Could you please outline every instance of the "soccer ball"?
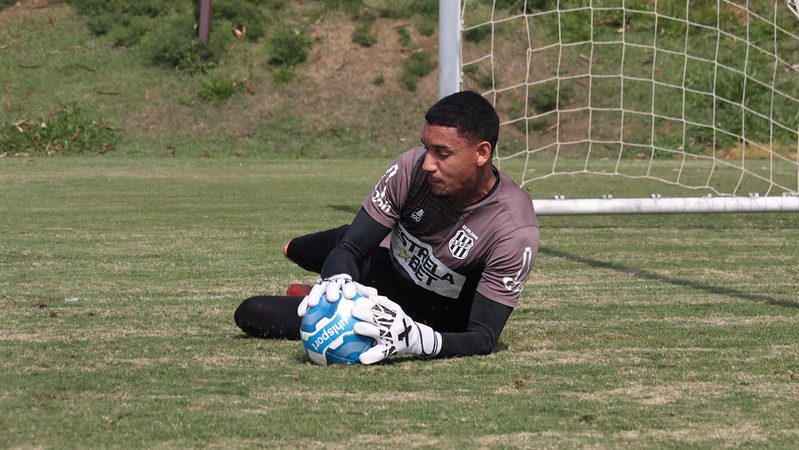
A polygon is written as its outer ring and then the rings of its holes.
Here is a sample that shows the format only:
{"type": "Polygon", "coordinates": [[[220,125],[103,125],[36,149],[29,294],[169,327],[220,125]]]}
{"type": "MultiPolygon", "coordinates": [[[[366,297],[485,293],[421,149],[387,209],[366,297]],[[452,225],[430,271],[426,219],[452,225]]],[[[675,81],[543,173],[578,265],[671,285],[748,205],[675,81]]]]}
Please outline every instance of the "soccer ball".
{"type": "Polygon", "coordinates": [[[350,314],[355,301],[362,296],[357,294],[353,301],[342,297],[338,302],[330,302],[323,294],[318,305],[310,308],[302,318],[300,328],[302,344],[312,362],[319,365],[327,365],[338,364],[349,365],[359,363],[358,356],[373,346],[375,342],[370,338],[355,334],[352,327],[359,320],[350,314]]]}

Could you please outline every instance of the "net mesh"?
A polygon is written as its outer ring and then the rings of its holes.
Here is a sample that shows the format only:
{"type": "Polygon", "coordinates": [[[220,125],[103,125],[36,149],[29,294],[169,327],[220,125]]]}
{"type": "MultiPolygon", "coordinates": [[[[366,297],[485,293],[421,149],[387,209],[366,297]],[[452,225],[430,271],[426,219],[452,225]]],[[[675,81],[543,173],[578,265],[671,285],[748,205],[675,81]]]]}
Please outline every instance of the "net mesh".
{"type": "Polygon", "coordinates": [[[496,151],[496,163],[523,185],[535,182],[545,186],[543,194],[574,194],[562,191],[571,187],[581,197],[579,176],[611,176],[615,179],[639,179],[670,195],[714,194],[719,195],[795,195],[799,188],[799,21],[783,1],[673,0],[528,0],[463,0],[462,57],[463,87],[481,92],[496,105],[501,118],[501,142],[496,151]],[[572,175],[566,183],[551,183],[561,175],[572,175]]]}

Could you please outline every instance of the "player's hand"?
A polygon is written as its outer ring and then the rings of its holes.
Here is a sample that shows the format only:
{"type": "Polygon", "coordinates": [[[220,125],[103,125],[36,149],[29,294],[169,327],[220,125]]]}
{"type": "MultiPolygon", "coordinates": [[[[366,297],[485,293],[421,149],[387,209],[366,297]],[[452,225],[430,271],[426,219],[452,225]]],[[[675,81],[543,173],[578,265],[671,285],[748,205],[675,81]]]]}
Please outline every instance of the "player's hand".
{"type": "Polygon", "coordinates": [[[354,281],[350,275],[344,274],[339,274],[324,279],[320,279],[312,288],[309,294],[304,297],[298,308],[298,316],[303,317],[309,308],[316,306],[320,301],[323,295],[331,302],[336,302],[342,297],[349,299],[354,299],[358,293],[365,297],[369,297],[378,294],[375,288],[368,287],[354,281]]]}
{"type": "Polygon", "coordinates": [[[426,357],[436,356],[441,351],[441,335],[430,327],[424,324],[417,323],[407,316],[400,306],[385,297],[376,295],[371,297],[358,299],[352,309],[351,314],[362,321],[355,324],[354,329],[355,333],[375,339],[376,345],[360,355],[359,359],[362,364],[372,364],[380,361],[394,354],[411,354],[426,357]]]}

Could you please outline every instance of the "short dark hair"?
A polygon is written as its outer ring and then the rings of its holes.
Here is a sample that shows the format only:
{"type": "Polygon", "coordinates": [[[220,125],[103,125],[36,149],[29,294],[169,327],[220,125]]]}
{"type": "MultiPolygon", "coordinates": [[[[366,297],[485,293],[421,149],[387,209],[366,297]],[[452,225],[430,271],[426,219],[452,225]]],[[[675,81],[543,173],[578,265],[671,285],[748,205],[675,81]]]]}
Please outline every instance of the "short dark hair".
{"type": "Polygon", "coordinates": [[[491,144],[492,152],[496,148],[499,132],[499,119],[495,109],[488,101],[479,94],[471,91],[461,91],[442,98],[427,111],[425,118],[428,124],[456,128],[462,136],[473,141],[487,141],[491,144]]]}

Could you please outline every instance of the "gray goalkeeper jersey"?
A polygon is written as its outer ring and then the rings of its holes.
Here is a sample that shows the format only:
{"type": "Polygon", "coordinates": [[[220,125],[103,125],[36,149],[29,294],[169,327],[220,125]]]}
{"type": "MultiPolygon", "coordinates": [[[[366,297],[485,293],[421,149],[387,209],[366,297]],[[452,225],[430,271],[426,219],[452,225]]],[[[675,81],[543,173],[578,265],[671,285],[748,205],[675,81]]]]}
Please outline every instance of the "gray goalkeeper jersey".
{"type": "Polygon", "coordinates": [[[529,196],[504,174],[499,173],[499,181],[488,196],[476,204],[463,208],[454,207],[448,199],[433,195],[426,180],[426,173],[421,169],[425,153],[424,148],[415,148],[404,153],[391,164],[377,183],[371,195],[364,200],[363,207],[372,218],[392,230],[387,239],[393,264],[400,275],[426,290],[447,298],[458,299],[466,286],[476,286],[477,292],[490,299],[511,307],[516,307],[522,289],[536,257],[539,241],[539,227],[529,196]]]}

